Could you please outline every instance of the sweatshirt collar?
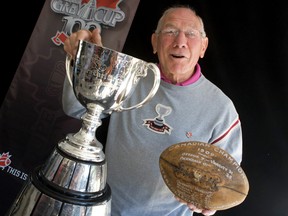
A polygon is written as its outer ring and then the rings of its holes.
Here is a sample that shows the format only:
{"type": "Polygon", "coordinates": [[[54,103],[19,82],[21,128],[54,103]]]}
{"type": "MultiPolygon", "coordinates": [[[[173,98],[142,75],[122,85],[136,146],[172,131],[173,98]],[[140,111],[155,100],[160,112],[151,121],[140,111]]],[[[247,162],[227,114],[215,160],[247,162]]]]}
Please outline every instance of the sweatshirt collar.
{"type": "MultiPolygon", "coordinates": [[[[175,84],[175,85],[182,86],[186,86],[192,84],[197,81],[200,77],[201,75],[201,68],[199,64],[197,63],[195,67],[195,70],[191,77],[187,80],[180,83],[175,84]]],[[[160,65],[157,66],[159,67],[161,74],[161,79],[166,82],[169,83],[171,83],[171,81],[165,77],[161,69],[160,65]]]]}

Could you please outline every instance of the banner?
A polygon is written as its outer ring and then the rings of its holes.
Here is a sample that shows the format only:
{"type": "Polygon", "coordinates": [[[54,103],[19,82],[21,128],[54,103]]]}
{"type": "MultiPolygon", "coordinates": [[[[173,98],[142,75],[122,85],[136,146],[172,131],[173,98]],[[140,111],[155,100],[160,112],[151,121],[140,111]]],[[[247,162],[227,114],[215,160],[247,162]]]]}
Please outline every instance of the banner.
{"type": "Polygon", "coordinates": [[[65,68],[65,62],[66,54],[63,49],[63,43],[68,36],[79,29],[89,29],[100,28],[103,45],[118,51],[122,50],[140,0],[46,0],[21,60],[0,110],[0,178],[1,182],[0,191],[0,215],[4,215],[10,207],[32,170],[39,165],[43,164],[59,141],[69,133],[76,133],[81,128],[81,121],[66,116],[62,109],[62,87],[66,73],[65,68]]]}

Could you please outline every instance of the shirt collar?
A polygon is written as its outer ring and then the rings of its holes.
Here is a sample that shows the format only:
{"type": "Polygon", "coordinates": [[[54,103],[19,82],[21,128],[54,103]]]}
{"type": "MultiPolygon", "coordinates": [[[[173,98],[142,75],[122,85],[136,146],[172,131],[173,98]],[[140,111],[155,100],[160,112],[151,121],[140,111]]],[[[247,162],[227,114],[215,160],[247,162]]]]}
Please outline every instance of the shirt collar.
{"type": "MultiPolygon", "coordinates": [[[[175,84],[175,85],[182,86],[186,86],[192,84],[198,80],[200,78],[201,74],[201,68],[199,64],[197,63],[195,67],[195,71],[194,72],[190,78],[180,83],[175,84]]],[[[161,69],[160,65],[157,66],[159,67],[161,74],[161,79],[166,82],[169,83],[173,83],[170,80],[165,77],[161,69]]]]}

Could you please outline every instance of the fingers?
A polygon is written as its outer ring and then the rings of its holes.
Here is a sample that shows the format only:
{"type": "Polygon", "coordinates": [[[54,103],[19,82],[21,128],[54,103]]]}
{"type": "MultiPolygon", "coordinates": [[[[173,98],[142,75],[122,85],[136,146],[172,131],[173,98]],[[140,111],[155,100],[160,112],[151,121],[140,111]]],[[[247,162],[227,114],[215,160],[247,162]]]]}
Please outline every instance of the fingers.
{"type": "Polygon", "coordinates": [[[92,42],[102,46],[100,31],[99,29],[94,29],[91,33],[91,31],[83,29],[73,33],[65,40],[64,45],[64,49],[66,52],[74,57],[76,54],[79,43],[79,40],[84,40],[92,42]]]}
{"type": "Polygon", "coordinates": [[[78,31],[73,33],[65,40],[64,45],[64,50],[69,54],[73,56],[75,56],[76,52],[77,52],[77,48],[79,44],[79,40],[89,40],[91,37],[91,32],[87,30],[80,30],[78,31]]]}
{"type": "Polygon", "coordinates": [[[205,216],[211,216],[215,214],[216,212],[216,210],[202,210],[202,214],[205,216]]]}
{"type": "Polygon", "coordinates": [[[197,208],[196,206],[190,203],[187,203],[188,208],[192,211],[198,213],[202,213],[202,209],[197,208]]]}
{"type": "Polygon", "coordinates": [[[91,42],[96,43],[98,45],[103,46],[102,44],[101,33],[100,29],[97,29],[97,28],[93,30],[92,33],[92,38],[91,42]]]}
{"type": "Polygon", "coordinates": [[[211,216],[215,214],[216,212],[216,210],[202,209],[197,208],[196,206],[190,203],[187,204],[187,205],[190,210],[197,213],[200,213],[205,216],[211,216]]]}
{"type": "Polygon", "coordinates": [[[177,200],[182,203],[185,203],[190,210],[197,213],[200,213],[205,216],[211,216],[215,214],[216,212],[216,210],[202,209],[198,208],[194,205],[192,203],[188,203],[178,197],[175,196],[176,200],[177,200]]]}

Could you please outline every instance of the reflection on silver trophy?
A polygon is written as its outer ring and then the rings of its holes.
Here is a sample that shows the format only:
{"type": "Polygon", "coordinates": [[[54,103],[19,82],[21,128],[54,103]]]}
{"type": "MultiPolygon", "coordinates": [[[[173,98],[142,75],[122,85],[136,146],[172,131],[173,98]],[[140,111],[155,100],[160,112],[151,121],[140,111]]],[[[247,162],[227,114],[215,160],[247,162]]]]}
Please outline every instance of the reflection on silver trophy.
{"type": "Polygon", "coordinates": [[[107,167],[102,145],[95,137],[95,133],[97,129],[101,124],[101,114],[110,114],[114,111],[120,112],[138,108],[149,101],[155,94],[159,88],[160,80],[160,73],[158,67],[152,63],[148,63],[144,61],[117,51],[96,45],[86,41],[80,41],[78,50],[75,59],[67,56],[66,61],[66,67],[67,77],[71,84],[75,95],[78,101],[86,108],[86,112],[82,118],[82,127],[76,134],[68,134],[65,139],[59,141],[58,144],[45,164],[35,169],[19,195],[12,206],[8,215],[26,216],[31,215],[50,215],[75,216],[81,215],[89,216],[93,215],[102,216],[110,215],[112,196],[110,186],[106,183],[107,171],[107,167]],[[123,102],[130,97],[141,78],[145,78],[149,71],[152,71],[154,76],[154,82],[148,95],[143,100],[136,104],[129,107],[123,106],[123,102]]]}

